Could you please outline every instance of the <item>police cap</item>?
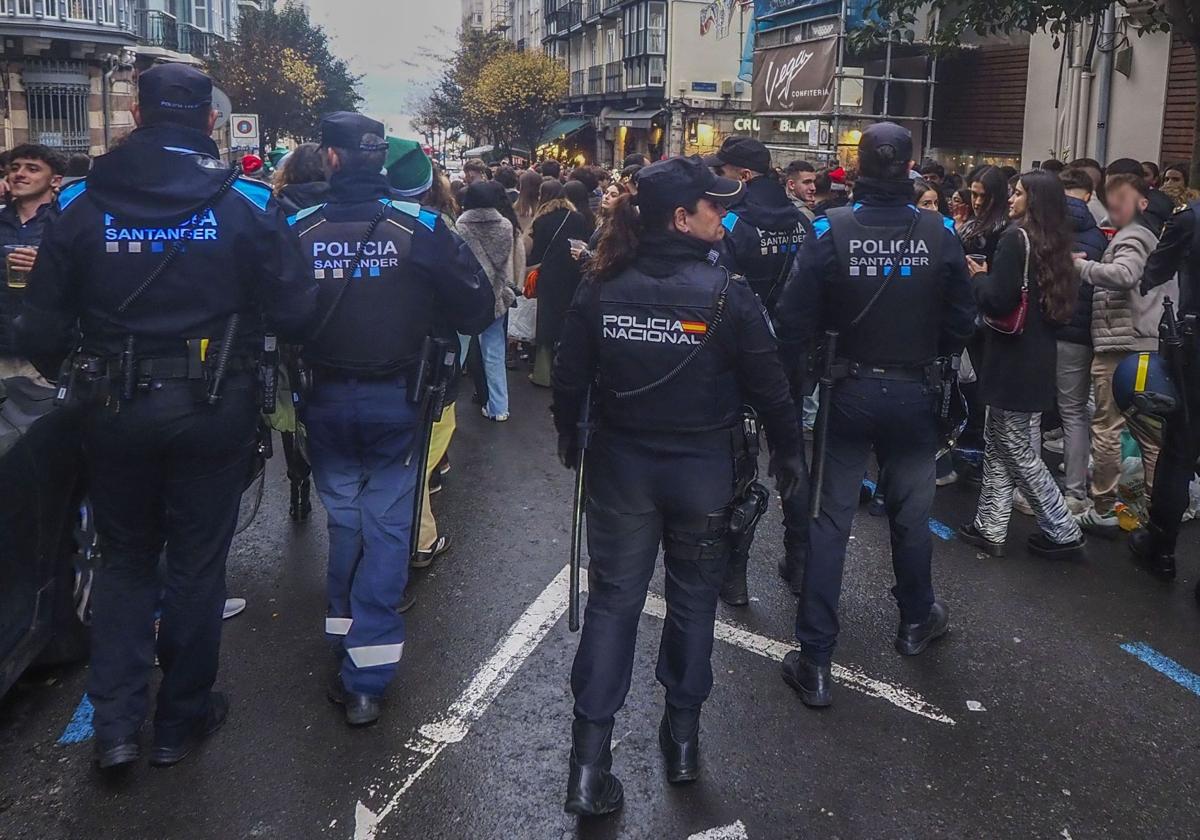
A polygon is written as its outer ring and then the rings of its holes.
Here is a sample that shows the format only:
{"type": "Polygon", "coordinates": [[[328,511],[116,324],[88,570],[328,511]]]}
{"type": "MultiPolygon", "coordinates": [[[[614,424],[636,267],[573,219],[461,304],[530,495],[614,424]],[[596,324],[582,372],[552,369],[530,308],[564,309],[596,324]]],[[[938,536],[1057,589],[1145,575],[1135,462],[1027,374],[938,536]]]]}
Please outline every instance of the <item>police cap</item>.
{"type": "Polygon", "coordinates": [[[767,173],[771,167],[770,153],[764,144],[752,137],[734,135],[726,138],[718,152],[705,158],[704,162],[706,166],[715,167],[729,165],[750,170],[757,173],[767,173]]]}
{"type": "Polygon", "coordinates": [[[321,122],[321,146],[368,152],[379,152],[388,150],[388,144],[385,138],[386,132],[384,125],[378,121],[356,112],[342,111],[327,115],[321,122]],[[374,140],[367,140],[367,135],[373,135],[374,140]]]}
{"type": "Polygon", "coordinates": [[[742,182],[716,176],[699,156],[684,157],[678,156],[643,167],[633,176],[637,189],[637,205],[644,210],[673,210],[678,207],[687,206],[702,198],[706,198],[720,205],[727,205],[737,199],[742,193],[742,182]]]}
{"type": "Polygon", "coordinates": [[[913,148],[911,131],[892,122],[879,122],[870,126],[863,132],[858,146],[859,170],[864,175],[880,178],[901,178],[906,177],[904,170],[912,157],[913,148]]]}
{"type": "Polygon", "coordinates": [[[151,67],[138,75],[139,106],[144,109],[156,109],[171,112],[194,113],[201,110],[211,110],[213,85],[211,79],[202,72],[190,66],[178,63],[165,63],[151,67]]]}

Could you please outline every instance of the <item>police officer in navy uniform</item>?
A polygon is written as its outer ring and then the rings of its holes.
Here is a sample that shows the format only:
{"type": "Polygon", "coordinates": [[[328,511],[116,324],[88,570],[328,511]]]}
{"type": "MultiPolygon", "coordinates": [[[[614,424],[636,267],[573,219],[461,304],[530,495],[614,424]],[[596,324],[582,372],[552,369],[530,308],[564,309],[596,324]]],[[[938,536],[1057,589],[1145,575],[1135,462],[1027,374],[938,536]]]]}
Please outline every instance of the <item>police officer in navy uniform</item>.
{"type": "MultiPolygon", "coordinates": [[[[1172,581],[1176,575],[1176,545],[1183,517],[1189,506],[1189,485],[1196,472],[1197,459],[1200,455],[1200,349],[1194,326],[1184,330],[1182,351],[1185,382],[1174,384],[1189,402],[1191,425],[1190,431],[1181,410],[1166,417],[1162,448],[1155,474],[1148,524],[1131,535],[1130,547],[1137,563],[1158,577],[1172,581]]],[[[1170,281],[1178,273],[1180,284],[1177,319],[1185,326],[1191,316],[1200,316],[1200,201],[1177,208],[1166,224],[1158,244],[1148,259],[1144,272],[1141,287],[1143,293],[1170,281]]],[[[1199,584],[1195,593],[1200,600],[1199,584]]]]}
{"type": "Polygon", "coordinates": [[[596,431],[586,455],[589,596],[582,636],[572,672],[575,712],[566,811],[580,815],[606,814],[622,806],[622,787],[611,773],[610,741],[615,716],[624,703],[630,683],[637,627],[661,544],[665,554],[667,611],[656,675],[666,690],[666,708],[659,732],[669,782],[688,782],[698,777],[699,715],[714,680],[710,662],[716,604],[730,549],[730,520],[738,469],[745,466],[744,402],[756,407],[772,448],[772,469],[786,498],[802,480],[801,437],[776,345],[760,303],[746,282],[714,264],[724,206],[740,194],[740,183],[715,176],[697,156],[658,162],[637,172],[637,195],[619,198],[591,265],[592,276],[581,286],[570,309],[553,372],[555,420],[563,465],[574,466],[578,455],[577,425],[588,390],[594,395],[596,431]]]}
{"type": "Polygon", "coordinates": [[[134,119],[138,127],[120,147],[97,159],[89,177],[65,187],[45,233],[16,329],[28,354],[63,354],[77,329],[79,350],[60,386],[87,400],[84,442],[102,558],[92,594],[92,652],[87,691],[95,710],[96,758],[102,770],[136,762],[156,651],[162,669],[150,762],[159,766],[175,764],[222,724],[228,711],[227,698],[214,691],[225,589],[225,564],[253,454],[260,401],[255,388],[255,350],[262,347],[264,326],[284,336],[299,336],[315,310],[316,286],[267,186],[239,178],[221,162],[210,135],[215,119],[210,78],[186,65],[164,63],[140,74],[134,119]],[[161,607],[160,629],[155,643],[155,612],[161,607]],[[164,576],[158,571],[165,544],[164,576]]]}
{"type": "Polygon", "coordinates": [[[302,415],[307,428],[314,481],[328,516],[329,545],[328,602],[325,630],[341,663],[327,693],[333,702],[343,705],[348,725],[363,727],[379,720],[382,697],[398,670],[405,638],[405,622],[399,611],[408,578],[414,495],[421,458],[414,452],[422,438],[417,372],[422,366],[422,351],[437,322],[445,322],[462,334],[476,335],[495,319],[492,286],[465,243],[449,230],[436,212],[393,197],[383,168],[387,147],[383,124],[358,113],[340,112],[326,117],[321,124],[321,145],[331,177],[328,203],[301,211],[290,219],[320,291],[315,323],[302,351],[313,381],[302,415]]]}
{"type": "Polygon", "coordinates": [[[870,126],[863,134],[858,151],[860,176],[855,186],[855,204],[816,221],[814,237],[800,253],[777,313],[780,338],[797,362],[826,330],[838,330],[836,369],[844,374],[832,389],[829,410],[827,464],[819,518],[813,521],[796,627],[800,650],[785,657],[784,678],[810,707],[831,704],[830,666],[838,631],[837,611],[845,552],[865,470],[872,448],[878,459],[891,529],[892,555],[901,620],[895,644],[900,654],[915,655],[948,630],[948,610],[935,600],[930,570],[932,546],[928,522],[935,486],[935,456],[938,444],[932,364],[938,357],[959,352],[974,329],[975,310],[962,248],[948,219],[912,206],[910,131],[886,121],[870,126]]]}
{"type": "MultiPolygon", "coordinates": [[[[784,185],[772,172],[769,150],[755,138],[732,135],[724,141],[719,152],[704,159],[719,175],[744,182],[745,187],[741,196],[730,205],[723,219],[727,234],[722,243],[722,264],[745,277],[772,318],[797,254],[812,229],[811,222],[789,198],[784,185]]],[[[785,551],[779,566],[779,574],[797,594],[808,544],[808,488],[805,483],[784,503],[785,551]]],[[[749,603],[746,576],[751,539],[745,539],[735,549],[721,596],[730,605],[743,606],[749,603]]],[[[799,415],[806,392],[802,366],[793,371],[793,395],[799,415]]]]}

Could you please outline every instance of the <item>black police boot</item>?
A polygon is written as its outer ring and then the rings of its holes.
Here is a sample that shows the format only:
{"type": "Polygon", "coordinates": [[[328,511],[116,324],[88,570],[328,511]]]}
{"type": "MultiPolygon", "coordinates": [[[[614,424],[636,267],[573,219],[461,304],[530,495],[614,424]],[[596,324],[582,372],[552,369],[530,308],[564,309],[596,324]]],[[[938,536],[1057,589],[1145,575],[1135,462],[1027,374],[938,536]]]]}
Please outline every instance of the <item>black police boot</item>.
{"type": "Polygon", "coordinates": [[[110,741],[97,740],[95,747],[95,759],[97,767],[104,771],[122,769],[134,763],[140,758],[140,745],[137,735],[110,741]]]}
{"type": "Polygon", "coordinates": [[[948,609],[939,601],[935,601],[931,608],[929,616],[922,622],[914,624],[900,623],[895,643],[896,650],[901,654],[907,656],[915,656],[920,654],[934,641],[947,633],[949,629],[948,609]]]}
{"type": "Polygon", "coordinates": [[[690,783],[699,777],[699,709],[678,709],[667,704],[659,729],[659,743],[665,759],[668,782],[674,784],[690,783]]]}
{"type": "Polygon", "coordinates": [[[785,555],[778,565],[779,576],[787,583],[792,594],[798,597],[801,594],[804,570],[806,563],[805,553],[799,550],[785,549],[785,555]]]}
{"type": "Polygon", "coordinates": [[[799,651],[792,651],[786,655],[781,669],[783,680],[798,693],[802,702],[810,708],[822,708],[832,706],[832,681],[830,665],[818,665],[799,651]]]}
{"type": "Polygon", "coordinates": [[[1130,535],[1129,547],[1136,564],[1162,580],[1173,580],[1176,576],[1176,563],[1174,547],[1160,528],[1150,521],[1145,528],[1136,530],[1130,535]]]}
{"type": "Polygon", "coordinates": [[[749,602],[747,575],[748,558],[744,556],[739,557],[735,556],[730,559],[723,584],[720,591],[720,599],[730,606],[746,606],[749,602]]]}
{"type": "Polygon", "coordinates": [[[382,711],[382,698],[350,691],[346,689],[339,673],[335,675],[327,692],[328,699],[335,704],[343,706],[347,723],[350,727],[363,727],[375,724],[380,718],[382,711]]]}
{"type": "Polygon", "coordinates": [[[611,746],[612,723],[600,725],[576,719],[573,723],[573,746],[569,760],[570,764],[567,795],[564,810],[569,813],[584,817],[608,814],[619,810],[623,804],[623,789],[621,783],[611,772],[612,759],[611,746]]]}
{"type": "Polygon", "coordinates": [[[311,484],[309,478],[304,480],[291,482],[291,500],[289,514],[293,522],[304,522],[308,520],[312,509],[310,496],[311,484]]]}
{"type": "Polygon", "coordinates": [[[198,746],[222,727],[227,718],[229,710],[229,702],[226,696],[219,692],[210,692],[207,711],[180,740],[162,741],[156,736],[149,760],[150,766],[163,767],[175,765],[188,756],[198,746]]]}

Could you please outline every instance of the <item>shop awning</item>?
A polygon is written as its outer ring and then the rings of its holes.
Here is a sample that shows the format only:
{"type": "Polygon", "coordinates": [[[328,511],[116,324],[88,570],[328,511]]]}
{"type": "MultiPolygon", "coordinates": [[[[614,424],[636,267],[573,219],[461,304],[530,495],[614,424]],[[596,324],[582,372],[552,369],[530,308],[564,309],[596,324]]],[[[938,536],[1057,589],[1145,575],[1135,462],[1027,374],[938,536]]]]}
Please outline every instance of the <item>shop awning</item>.
{"type": "Polygon", "coordinates": [[[569,116],[558,120],[546,129],[539,141],[538,145],[544,145],[572,135],[592,124],[591,118],[586,116],[569,116]]]}
{"type": "Polygon", "coordinates": [[[638,129],[650,129],[655,118],[664,112],[662,108],[626,111],[606,108],[602,112],[601,117],[607,124],[638,129]]]}

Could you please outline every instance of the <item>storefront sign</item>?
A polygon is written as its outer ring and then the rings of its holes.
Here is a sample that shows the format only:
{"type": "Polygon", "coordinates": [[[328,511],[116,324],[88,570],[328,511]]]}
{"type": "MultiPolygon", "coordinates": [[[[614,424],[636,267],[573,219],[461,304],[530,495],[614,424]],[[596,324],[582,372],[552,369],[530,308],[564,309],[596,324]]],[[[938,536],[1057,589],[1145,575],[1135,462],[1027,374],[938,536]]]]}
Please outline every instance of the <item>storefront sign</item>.
{"type": "Polygon", "coordinates": [[[760,129],[760,124],[758,120],[747,117],[740,117],[735,119],[733,125],[736,132],[758,132],[760,129]]]}
{"type": "Polygon", "coordinates": [[[756,52],[754,60],[752,109],[758,114],[785,113],[832,113],[834,107],[833,84],[836,65],[836,53],[838,38],[831,38],[785,45],[756,52]]]}

